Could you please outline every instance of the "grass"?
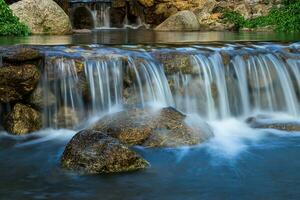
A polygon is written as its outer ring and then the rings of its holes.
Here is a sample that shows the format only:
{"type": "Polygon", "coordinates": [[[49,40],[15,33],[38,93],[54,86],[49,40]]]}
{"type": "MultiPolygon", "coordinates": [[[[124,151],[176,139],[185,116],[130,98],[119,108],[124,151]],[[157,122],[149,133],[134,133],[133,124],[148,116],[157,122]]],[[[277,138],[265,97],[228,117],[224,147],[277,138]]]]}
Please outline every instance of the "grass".
{"type": "Polygon", "coordinates": [[[0,36],[10,36],[8,35],[17,36],[25,36],[29,34],[30,32],[28,27],[24,24],[19,21],[19,18],[14,15],[12,11],[9,7],[5,2],[4,0],[0,0],[0,36]]]}
{"type": "Polygon", "coordinates": [[[245,19],[240,13],[233,11],[225,11],[223,16],[225,21],[228,22],[233,23],[236,29],[247,28],[258,28],[262,27],[271,26],[277,31],[286,32],[300,32],[300,0],[283,0],[283,6],[279,8],[273,8],[267,16],[262,16],[254,18],[249,19],[245,19]]]}

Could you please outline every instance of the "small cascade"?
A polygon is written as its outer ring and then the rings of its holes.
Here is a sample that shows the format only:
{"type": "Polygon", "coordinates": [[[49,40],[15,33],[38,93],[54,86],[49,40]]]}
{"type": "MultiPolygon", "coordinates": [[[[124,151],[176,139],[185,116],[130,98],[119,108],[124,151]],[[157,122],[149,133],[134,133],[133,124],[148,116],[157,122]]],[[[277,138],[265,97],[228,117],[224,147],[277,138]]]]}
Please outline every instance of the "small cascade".
{"type": "Polygon", "coordinates": [[[300,58],[299,53],[288,54],[280,49],[273,49],[268,47],[258,48],[254,46],[246,47],[242,46],[214,48],[204,47],[196,47],[172,49],[149,48],[145,49],[140,49],[128,47],[114,48],[108,48],[95,45],[87,48],[65,49],[62,55],[55,50],[47,57],[42,81],[40,87],[43,88],[45,105],[51,105],[44,109],[45,126],[58,127],[76,127],[92,116],[99,116],[132,107],[167,106],[172,106],[185,113],[196,114],[208,120],[224,119],[234,117],[247,117],[255,113],[283,113],[294,116],[299,116],[300,82],[300,58]],[[168,57],[176,52],[176,57],[168,57]],[[54,103],[49,102],[55,97],[54,103]],[[168,55],[158,57],[156,55],[168,55]]]}
{"type": "Polygon", "coordinates": [[[54,128],[63,127],[73,128],[90,117],[102,115],[114,112],[125,107],[131,107],[164,106],[173,105],[172,95],[168,85],[166,77],[164,75],[162,66],[158,65],[150,58],[131,56],[126,57],[122,56],[108,56],[102,55],[98,57],[69,58],[61,57],[48,57],[43,79],[41,83],[44,93],[44,101],[51,99],[50,96],[56,96],[55,105],[46,108],[44,112],[45,126],[56,127],[54,128]]]}
{"type": "Polygon", "coordinates": [[[98,3],[93,6],[92,7],[92,11],[95,28],[109,28],[111,27],[110,22],[110,10],[111,6],[110,3],[98,3]]]}
{"type": "Polygon", "coordinates": [[[175,84],[174,92],[176,107],[185,112],[190,113],[197,113],[209,119],[221,119],[233,116],[248,116],[255,111],[264,112],[283,112],[297,117],[299,110],[299,102],[296,94],[299,89],[299,60],[290,59],[284,60],[275,53],[265,52],[255,53],[251,52],[241,55],[236,51],[226,51],[228,58],[222,58],[224,52],[217,51],[209,55],[199,54],[191,55],[192,62],[194,66],[198,71],[196,75],[180,73],[173,75],[172,79],[174,80],[175,84]],[[292,79],[295,79],[294,84],[292,79]]]}

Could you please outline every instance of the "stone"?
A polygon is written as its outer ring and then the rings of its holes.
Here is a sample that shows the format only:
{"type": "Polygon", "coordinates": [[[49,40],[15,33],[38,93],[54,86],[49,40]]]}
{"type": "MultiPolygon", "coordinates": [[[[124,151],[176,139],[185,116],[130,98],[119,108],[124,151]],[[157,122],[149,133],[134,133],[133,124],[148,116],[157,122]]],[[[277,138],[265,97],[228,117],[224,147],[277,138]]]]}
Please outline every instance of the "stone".
{"type": "Polygon", "coordinates": [[[39,110],[42,110],[48,107],[55,105],[56,101],[57,100],[55,95],[49,90],[46,91],[48,92],[43,91],[43,88],[41,87],[37,87],[30,95],[28,98],[28,104],[32,105],[35,108],[39,110]]]}
{"type": "Polygon", "coordinates": [[[40,77],[40,73],[36,66],[35,65],[25,64],[26,65],[16,66],[4,66],[0,68],[0,102],[4,103],[8,103],[13,101],[22,100],[25,94],[26,95],[30,93],[30,92],[34,90],[39,81],[40,77]]]}
{"type": "Polygon", "coordinates": [[[32,34],[51,34],[58,35],[69,34],[72,32],[72,28],[70,20],[68,16],[60,6],[56,4],[53,0],[38,0],[40,1],[32,0],[22,0],[18,2],[11,5],[10,7],[15,15],[19,18],[21,22],[25,23],[29,28],[32,34]]]}
{"type": "Polygon", "coordinates": [[[300,131],[300,122],[298,121],[278,121],[277,119],[273,119],[271,116],[263,115],[259,115],[257,116],[248,118],[247,120],[246,118],[246,123],[248,123],[250,127],[260,129],[275,129],[283,131],[292,132],[296,131],[300,131]]]}
{"type": "Polygon", "coordinates": [[[42,118],[40,113],[29,106],[18,103],[17,103],[7,115],[4,120],[4,126],[7,131],[12,134],[18,135],[27,134],[36,131],[40,130],[42,127],[42,118]]]}
{"type": "Polygon", "coordinates": [[[149,165],[149,163],[125,145],[121,143],[116,139],[109,136],[101,132],[89,130],[85,130],[80,132],[76,134],[68,144],[65,149],[61,159],[61,166],[66,169],[73,170],[77,170],[82,172],[91,174],[112,173],[129,172],[147,168],[149,165]]]}
{"type": "Polygon", "coordinates": [[[173,108],[169,107],[154,111],[149,109],[132,109],[109,115],[99,120],[94,126],[90,128],[91,130],[104,132],[113,137],[128,145],[139,145],[147,147],[172,147],[188,145],[195,145],[205,141],[214,135],[211,130],[207,125],[205,129],[199,129],[199,127],[191,127],[185,122],[186,116],[173,108]]]}
{"type": "Polygon", "coordinates": [[[184,74],[197,74],[199,70],[193,67],[194,66],[191,60],[191,55],[183,52],[173,51],[163,52],[161,51],[157,51],[150,54],[164,66],[164,70],[167,75],[174,74],[178,72],[180,72],[184,74]]]}
{"type": "Polygon", "coordinates": [[[138,0],[139,3],[146,7],[150,7],[154,5],[154,1],[156,0],[138,0]]]}
{"type": "Polygon", "coordinates": [[[204,18],[208,15],[210,15],[215,7],[216,7],[217,3],[215,0],[208,0],[204,2],[199,6],[194,9],[193,10],[193,11],[197,18],[200,24],[201,24],[203,18],[204,18]]]}
{"type": "Polygon", "coordinates": [[[27,61],[32,61],[37,60],[42,58],[42,54],[37,50],[32,48],[26,47],[21,47],[17,46],[15,47],[9,48],[2,54],[3,62],[10,63],[21,63],[27,61]]]}
{"type": "Polygon", "coordinates": [[[191,11],[185,10],[187,11],[181,11],[171,16],[162,23],[155,28],[156,31],[195,31],[200,29],[200,26],[197,18],[195,14],[191,11]]]}
{"type": "Polygon", "coordinates": [[[58,128],[67,128],[71,129],[78,125],[79,121],[79,117],[77,111],[70,107],[65,106],[61,106],[54,115],[53,117],[53,121],[54,125],[58,128]]]}

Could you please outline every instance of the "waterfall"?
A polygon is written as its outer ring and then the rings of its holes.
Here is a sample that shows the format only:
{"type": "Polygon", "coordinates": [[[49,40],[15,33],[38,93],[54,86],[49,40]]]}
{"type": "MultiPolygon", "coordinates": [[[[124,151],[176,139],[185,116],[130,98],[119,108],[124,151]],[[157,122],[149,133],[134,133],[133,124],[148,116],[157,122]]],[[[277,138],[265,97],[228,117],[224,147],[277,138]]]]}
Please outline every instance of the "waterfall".
{"type": "Polygon", "coordinates": [[[111,5],[108,3],[101,3],[97,4],[94,4],[96,5],[92,7],[92,11],[95,28],[110,28],[110,11],[111,5]]]}
{"type": "MultiPolygon", "coordinates": [[[[252,47],[224,47],[218,48],[200,47],[180,48],[174,49],[150,48],[144,49],[127,47],[115,48],[110,48],[94,45],[87,48],[63,49],[64,52],[73,52],[66,55],[47,55],[43,79],[40,86],[43,88],[45,101],[49,101],[51,95],[56,97],[55,104],[44,109],[45,126],[58,127],[72,127],[95,115],[102,115],[131,107],[166,106],[172,106],[185,113],[196,114],[209,120],[221,119],[233,117],[246,117],[256,112],[277,112],[284,113],[294,116],[299,116],[300,80],[300,58],[299,53],[288,54],[282,50],[274,49],[267,46],[263,48],[252,47]],[[168,57],[164,60],[153,55],[169,55],[173,53],[186,56],[188,60],[187,70],[179,67],[184,61],[177,62],[168,57]],[[176,68],[168,72],[168,63],[176,68]]],[[[51,54],[58,54],[56,49],[51,54]]],[[[178,59],[178,55],[174,59],[178,59]]]]}
{"type": "Polygon", "coordinates": [[[142,107],[153,106],[164,106],[173,105],[173,101],[170,89],[169,89],[166,77],[164,75],[162,66],[157,64],[149,57],[120,56],[102,57],[92,58],[88,57],[79,59],[66,58],[62,57],[48,57],[41,86],[44,92],[44,101],[49,100],[51,95],[57,97],[55,105],[44,109],[45,126],[58,127],[74,127],[90,117],[107,113],[111,113],[121,109],[125,106],[131,107],[136,106],[142,107]]]}

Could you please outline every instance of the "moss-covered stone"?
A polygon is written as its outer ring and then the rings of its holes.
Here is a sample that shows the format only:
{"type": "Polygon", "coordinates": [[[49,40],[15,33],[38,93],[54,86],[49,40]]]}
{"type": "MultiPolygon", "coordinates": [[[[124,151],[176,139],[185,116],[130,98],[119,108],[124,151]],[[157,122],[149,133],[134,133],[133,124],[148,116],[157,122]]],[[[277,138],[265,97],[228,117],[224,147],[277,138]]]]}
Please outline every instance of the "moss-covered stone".
{"type": "Polygon", "coordinates": [[[21,63],[27,61],[32,61],[37,60],[42,58],[42,55],[38,50],[26,47],[25,47],[15,46],[17,47],[13,47],[6,49],[5,53],[4,51],[2,56],[4,62],[16,64],[14,63],[21,63]]]}
{"type": "Polygon", "coordinates": [[[140,145],[148,147],[171,147],[187,145],[195,145],[205,141],[213,135],[211,130],[207,124],[206,129],[202,129],[198,127],[191,127],[185,122],[186,116],[173,108],[169,107],[157,111],[153,111],[146,109],[133,109],[113,114],[105,117],[98,121],[95,126],[90,129],[104,132],[126,144],[131,145],[140,145]]]}
{"type": "Polygon", "coordinates": [[[26,95],[32,91],[33,91],[39,81],[40,77],[40,73],[38,69],[35,65],[25,64],[27,65],[15,66],[8,66],[0,67],[0,102],[5,103],[6,103],[23,99],[23,96],[26,95]]]}
{"type": "Polygon", "coordinates": [[[78,170],[83,172],[92,174],[125,172],[134,171],[147,168],[149,166],[148,162],[141,158],[138,154],[131,150],[125,145],[119,142],[118,140],[100,132],[88,130],[89,131],[82,131],[76,134],[68,144],[65,149],[65,150],[61,159],[61,164],[63,168],[74,170],[78,170]]]}
{"type": "Polygon", "coordinates": [[[7,115],[4,120],[4,126],[7,131],[12,134],[20,135],[29,133],[40,130],[42,127],[42,118],[40,113],[29,106],[18,103],[13,108],[7,115]]]}

